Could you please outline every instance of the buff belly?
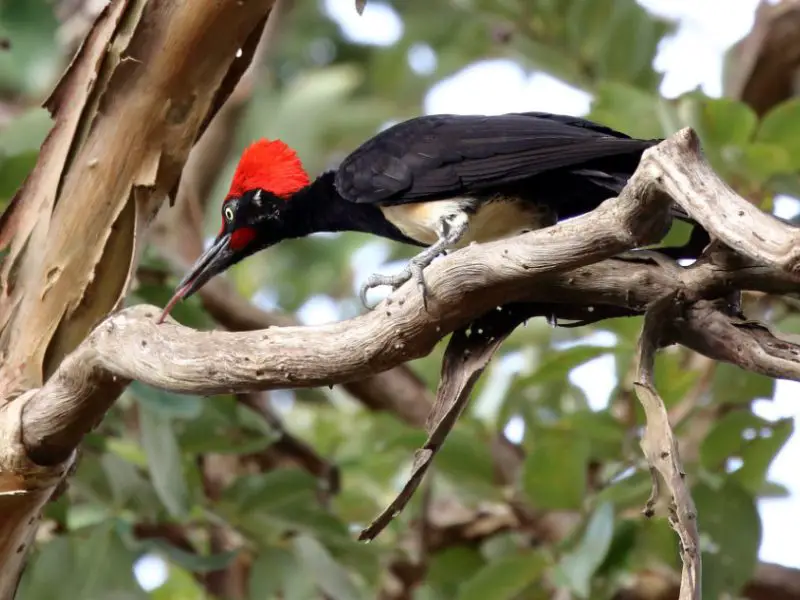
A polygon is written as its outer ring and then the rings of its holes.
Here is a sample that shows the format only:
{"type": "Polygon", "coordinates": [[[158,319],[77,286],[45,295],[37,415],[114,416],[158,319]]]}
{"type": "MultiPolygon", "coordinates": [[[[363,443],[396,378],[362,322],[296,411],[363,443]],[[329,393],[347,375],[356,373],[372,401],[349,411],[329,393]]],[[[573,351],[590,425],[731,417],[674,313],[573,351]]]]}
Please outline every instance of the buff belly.
{"type": "Polygon", "coordinates": [[[460,248],[474,242],[480,243],[513,236],[528,231],[551,225],[556,221],[551,211],[530,202],[502,197],[479,203],[470,198],[460,198],[380,207],[384,217],[405,235],[423,244],[430,245],[438,241],[439,223],[444,216],[463,213],[468,221],[468,230],[455,247],[460,248]]]}

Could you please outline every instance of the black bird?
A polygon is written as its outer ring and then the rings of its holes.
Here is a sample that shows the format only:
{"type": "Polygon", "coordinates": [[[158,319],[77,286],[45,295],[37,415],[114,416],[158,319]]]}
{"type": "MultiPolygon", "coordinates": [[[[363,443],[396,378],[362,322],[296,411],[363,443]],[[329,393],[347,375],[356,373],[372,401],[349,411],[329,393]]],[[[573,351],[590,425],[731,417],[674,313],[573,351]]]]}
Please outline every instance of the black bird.
{"type": "MultiPolygon", "coordinates": [[[[639,140],[583,118],[539,112],[530,112],[492,116],[434,115],[415,118],[387,128],[348,155],[338,168],[310,180],[295,152],[280,141],[259,140],[244,151],[222,206],[222,225],[216,240],[184,277],[162,315],[162,320],[178,300],[188,297],[213,277],[249,255],[289,238],[297,238],[316,232],[359,231],[426,248],[410,260],[406,270],[395,276],[373,274],[360,290],[365,305],[367,290],[386,284],[396,288],[414,276],[424,290],[423,270],[441,253],[473,243],[489,241],[552,225],[557,221],[586,213],[620,192],[638,166],[643,151],[662,140],[639,140]]],[[[674,204],[673,216],[692,221],[674,204]]]]}

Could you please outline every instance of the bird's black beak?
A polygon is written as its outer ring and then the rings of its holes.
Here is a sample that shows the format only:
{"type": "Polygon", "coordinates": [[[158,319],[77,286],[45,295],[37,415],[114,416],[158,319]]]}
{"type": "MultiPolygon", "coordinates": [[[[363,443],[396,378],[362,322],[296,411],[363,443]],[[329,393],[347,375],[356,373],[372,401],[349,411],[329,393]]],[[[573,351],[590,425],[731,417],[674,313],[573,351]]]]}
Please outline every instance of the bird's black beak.
{"type": "Polygon", "coordinates": [[[189,271],[179,283],[173,296],[166,306],[157,322],[161,323],[179,301],[190,297],[214,276],[223,271],[233,262],[234,253],[230,246],[231,234],[224,234],[217,238],[214,242],[196,261],[189,271]]]}

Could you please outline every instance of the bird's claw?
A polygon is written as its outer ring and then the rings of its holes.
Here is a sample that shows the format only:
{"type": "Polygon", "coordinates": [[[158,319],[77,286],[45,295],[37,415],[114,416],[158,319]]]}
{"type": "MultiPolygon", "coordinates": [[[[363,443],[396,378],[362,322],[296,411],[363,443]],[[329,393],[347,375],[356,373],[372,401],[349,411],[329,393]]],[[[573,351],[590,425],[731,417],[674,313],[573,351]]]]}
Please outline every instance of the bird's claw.
{"type": "Polygon", "coordinates": [[[399,273],[395,275],[390,275],[374,274],[370,275],[362,286],[359,295],[362,303],[367,309],[371,309],[367,301],[367,294],[370,289],[386,285],[390,286],[394,291],[413,278],[416,280],[421,292],[425,309],[427,310],[427,301],[428,291],[424,277],[424,269],[426,265],[412,259],[404,269],[399,273]]]}

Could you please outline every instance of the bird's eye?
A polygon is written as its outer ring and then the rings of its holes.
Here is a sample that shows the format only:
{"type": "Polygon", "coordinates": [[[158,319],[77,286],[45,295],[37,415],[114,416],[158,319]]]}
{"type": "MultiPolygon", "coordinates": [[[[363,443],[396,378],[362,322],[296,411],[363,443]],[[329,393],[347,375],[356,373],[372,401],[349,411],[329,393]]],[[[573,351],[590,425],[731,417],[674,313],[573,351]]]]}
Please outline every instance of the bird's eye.
{"type": "Polygon", "coordinates": [[[233,209],[229,206],[228,206],[224,208],[223,213],[225,218],[227,222],[231,223],[234,219],[234,213],[233,209]]]}

